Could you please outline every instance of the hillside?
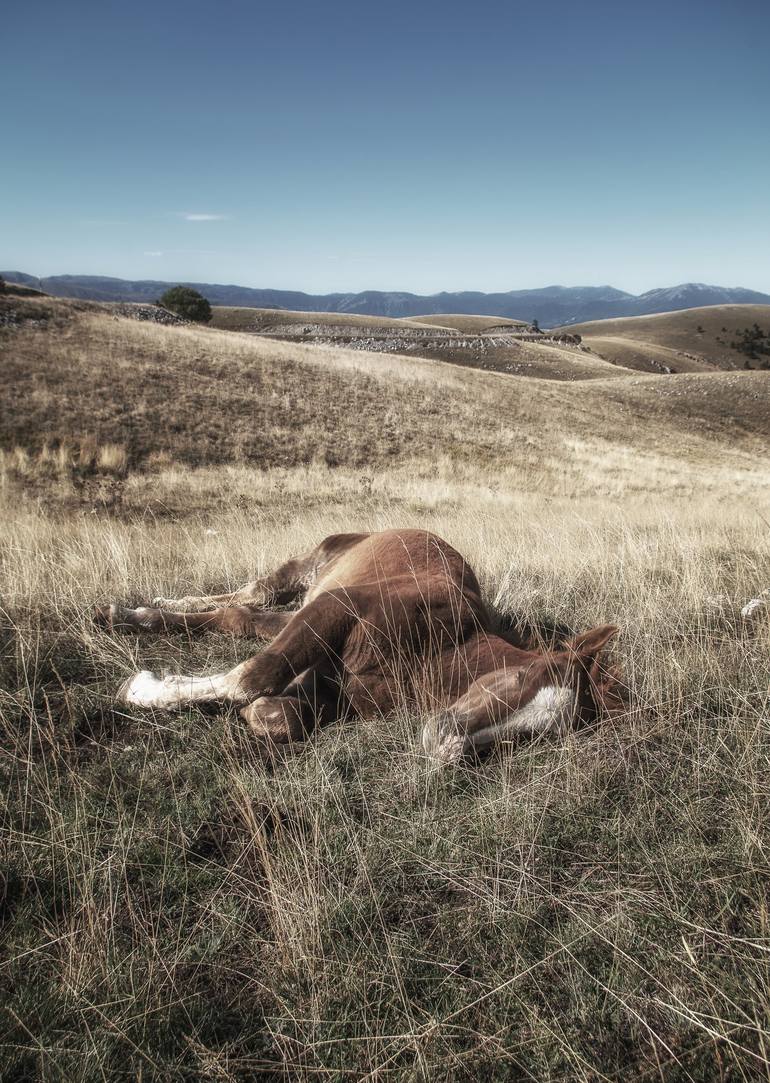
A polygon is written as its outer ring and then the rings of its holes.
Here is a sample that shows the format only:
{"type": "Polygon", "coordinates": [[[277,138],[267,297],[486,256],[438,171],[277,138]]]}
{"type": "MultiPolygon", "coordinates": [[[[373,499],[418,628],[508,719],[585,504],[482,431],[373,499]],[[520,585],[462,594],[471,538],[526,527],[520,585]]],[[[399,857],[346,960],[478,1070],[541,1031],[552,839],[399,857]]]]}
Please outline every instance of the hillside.
{"type": "MultiPolygon", "coordinates": [[[[321,463],[367,468],[439,458],[458,465],[490,466],[525,488],[532,483],[527,467],[537,461],[537,486],[577,492],[593,484],[599,468],[607,483],[629,488],[680,484],[689,472],[709,463],[715,480],[726,471],[760,471],[770,430],[770,378],[764,373],[711,373],[662,377],[614,373],[614,377],[563,383],[534,377],[529,379],[416,357],[353,350],[187,326],[166,326],[118,316],[85,302],[15,300],[28,318],[0,330],[4,379],[0,444],[7,450],[20,447],[36,453],[47,445],[78,446],[85,439],[124,447],[129,466],[145,467],[161,459],[195,465],[235,462],[270,467],[321,463]],[[644,476],[638,471],[640,457],[649,461],[644,476]]],[[[604,364],[587,355],[576,355],[590,364],[604,364]]]]}
{"type": "MultiPolygon", "coordinates": [[[[593,352],[619,365],[644,371],[667,368],[675,372],[689,372],[740,369],[746,368],[747,355],[733,347],[743,331],[756,323],[770,336],[770,305],[736,305],[732,304],[689,309],[685,311],[571,325],[564,330],[578,333],[593,352]]],[[[749,359],[751,367],[759,367],[761,361],[749,359]]]]}
{"type": "Polygon", "coordinates": [[[438,327],[452,328],[462,332],[487,332],[497,330],[513,330],[517,328],[525,329],[531,326],[528,321],[500,317],[445,313],[437,315],[425,315],[403,319],[404,323],[420,325],[430,325],[438,327]]]}
{"type": "Polygon", "coordinates": [[[435,323],[411,319],[404,320],[382,316],[374,316],[343,312],[323,311],[290,310],[273,308],[214,306],[212,310],[212,320],[210,326],[224,330],[260,333],[302,333],[306,327],[321,328],[356,334],[367,330],[403,331],[404,324],[428,329],[435,327],[435,323]]]}
{"type": "Polygon", "coordinates": [[[66,1081],[430,1080],[695,1081],[765,1079],[768,1066],[767,793],[770,621],[760,596],[770,583],[767,441],[770,436],[770,372],[639,373],[559,344],[536,341],[489,349],[486,359],[520,348],[560,380],[485,370],[484,341],[512,332],[399,324],[406,343],[443,341],[464,364],[351,347],[398,338],[391,321],[347,322],[304,314],[279,337],[187,325],[152,305],[13,297],[0,300],[0,582],[4,649],[0,651],[1,821],[0,1079],[66,1081]],[[330,723],[270,754],[232,706],[166,712],[118,703],[117,690],[135,672],[220,675],[264,648],[259,641],[215,634],[121,635],[93,625],[94,607],[234,589],[337,532],[395,528],[434,530],[469,559],[502,630],[542,644],[603,623],[619,627],[609,660],[628,689],[625,709],[592,725],[506,739],[486,757],[439,771],[424,756],[419,735],[437,705],[408,697],[371,719],[330,723]],[[577,365],[594,366],[594,378],[568,379],[577,365]],[[751,622],[740,611],[754,597],[759,607],[751,622]]]}
{"type": "MultiPolygon", "coordinates": [[[[223,306],[345,313],[403,318],[450,313],[510,318],[527,322],[537,319],[543,328],[594,320],[685,309],[696,306],[735,303],[752,304],[770,304],[770,295],[742,288],[732,288],[693,283],[651,290],[637,296],[610,286],[588,287],[547,286],[542,288],[490,293],[475,291],[443,292],[424,296],[402,291],[343,292],[319,295],[290,290],[262,289],[232,285],[183,282],[201,291],[213,305],[223,306]]],[[[19,282],[55,296],[80,299],[152,303],[170,286],[180,283],[155,280],[128,280],[102,276],[62,275],[40,278],[17,271],[0,272],[9,281],[19,282]]]]}
{"type": "Polygon", "coordinates": [[[559,336],[559,341],[521,321],[505,320],[495,317],[454,315],[393,320],[387,317],[374,317],[343,313],[288,312],[281,310],[214,307],[211,326],[295,343],[340,346],[350,350],[405,355],[510,374],[532,376],[550,380],[569,381],[600,378],[614,379],[631,371],[594,356],[587,350],[567,335],[559,336]]]}

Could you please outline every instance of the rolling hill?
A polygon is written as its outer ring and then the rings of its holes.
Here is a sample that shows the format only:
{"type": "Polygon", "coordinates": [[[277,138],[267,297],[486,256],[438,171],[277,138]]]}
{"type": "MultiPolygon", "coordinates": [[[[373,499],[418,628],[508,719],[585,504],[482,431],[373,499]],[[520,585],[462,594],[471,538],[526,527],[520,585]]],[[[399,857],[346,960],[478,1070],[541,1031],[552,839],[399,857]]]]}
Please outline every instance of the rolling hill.
{"type": "Polygon", "coordinates": [[[761,367],[762,359],[752,359],[735,347],[743,330],[757,324],[770,336],[770,305],[739,305],[731,304],[689,309],[685,311],[569,325],[567,330],[578,333],[593,352],[618,365],[644,371],[700,372],[745,368],[748,361],[751,368],[761,367]]]}
{"type": "Polygon", "coordinates": [[[265,336],[289,342],[340,346],[352,350],[405,355],[505,373],[538,377],[551,380],[578,380],[598,378],[614,378],[628,372],[579,346],[554,341],[524,322],[484,316],[448,315],[398,319],[341,313],[289,312],[271,309],[214,307],[211,326],[221,329],[265,336]]]}
{"type": "Polygon", "coordinates": [[[519,487],[577,493],[594,484],[599,470],[604,484],[643,489],[651,485],[681,485],[690,470],[714,480],[725,475],[748,478],[762,471],[770,429],[770,377],[760,372],[695,373],[666,377],[638,374],[582,354],[561,357],[606,366],[607,376],[571,382],[529,378],[410,356],[362,351],[189,326],[166,326],[127,318],[94,303],[17,298],[2,303],[17,315],[0,332],[4,374],[0,447],[34,454],[61,445],[77,448],[84,440],[122,447],[129,467],[145,469],[161,459],[193,466],[245,462],[265,468],[319,463],[376,469],[386,464],[452,463],[454,470],[487,468],[519,487]]]}

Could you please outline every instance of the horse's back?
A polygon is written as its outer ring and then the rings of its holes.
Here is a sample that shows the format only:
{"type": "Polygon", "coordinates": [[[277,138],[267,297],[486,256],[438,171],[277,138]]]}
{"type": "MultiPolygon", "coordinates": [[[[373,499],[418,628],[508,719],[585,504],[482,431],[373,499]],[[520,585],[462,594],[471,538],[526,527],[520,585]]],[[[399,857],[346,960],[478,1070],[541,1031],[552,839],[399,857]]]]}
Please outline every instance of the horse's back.
{"type": "Polygon", "coordinates": [[[325,591],[340,588],[349,589],[376,584],[387,592],[389,583],[401,590],[405,581],[412,581],[418,589],[422,585],[443,581],[470,596],[480,597],[480,588],[473,570],[457,550],[435,534],[424,530],[407,528],[387,530],[363,535],[335,535],[325,540],[318,549],[329,551],[329,559],[319,570],[319,574],[308,596],[308,600],[325,591]]]}

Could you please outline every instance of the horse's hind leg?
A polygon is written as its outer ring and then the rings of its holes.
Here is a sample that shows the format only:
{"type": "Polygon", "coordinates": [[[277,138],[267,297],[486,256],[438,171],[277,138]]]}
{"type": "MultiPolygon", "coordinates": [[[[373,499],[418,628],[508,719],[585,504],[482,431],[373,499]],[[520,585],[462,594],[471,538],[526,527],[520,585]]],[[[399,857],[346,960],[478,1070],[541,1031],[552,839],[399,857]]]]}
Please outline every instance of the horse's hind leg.
{"type": "MultiPolygon", "coordinates": [[[[309,669],[338,671],[341,663],[341,650],[351,627],[357,622],[360,599],[357,592],[338,590],[323,594],[297,613],[269,615],[287,619],[285,626],[265,650],[226,673],[200,678],[185,675],[160,677],[148,671],[139,672],[125,682],[118,695],[120,701],[142,706],[172,709],[194,703],[231,702],[240,706],[251,704],[261,697],[282,697],[287,687],[309,669]]],[[[182,615],[187,622],[192,616],[204,622],[209,614],[182,615]]],[[[293,723],[288,730],[293,733],[293,723]]]]}
{"type": "Polygon", "coordinates": [[[238,606],[215,609],[200,613],[178,613],[156,608],[141,607],[134,610],[112,605],[97,610],[94,616],[96,623],[115,631],[160,633],[178,631],[194,634],[209,632],[215,632],[248,637],[271,639],[278,635],[287,625],[293,614],[269,611],[250,606],[238,606]]]}
{"type": "Polygon", "coordinates": [[[311,550],[287,561],[268,575],[257,579],[232,592],[217,595],[201,596],[187,596],[179,599],[155,598],[152,606],[176,610],[190,610],[242,605],[270,606],[291,604],[301,598],[313,583],[320,569],[331,559],[367,536],[365,534],[350,534],[331,535],[311,550]]]}
{"type": "Polygon", "coordinates": [[[154,598],[153,607],[177,610],[195,610],[244,605],[259,606],[282,605],[293,603],[306,591],[317,563],[316,558],[317,548],[300,557],[291,559],[269,574],[253,581],[234,591],[217,595],[186,596],[179,599],[154,598]]]}

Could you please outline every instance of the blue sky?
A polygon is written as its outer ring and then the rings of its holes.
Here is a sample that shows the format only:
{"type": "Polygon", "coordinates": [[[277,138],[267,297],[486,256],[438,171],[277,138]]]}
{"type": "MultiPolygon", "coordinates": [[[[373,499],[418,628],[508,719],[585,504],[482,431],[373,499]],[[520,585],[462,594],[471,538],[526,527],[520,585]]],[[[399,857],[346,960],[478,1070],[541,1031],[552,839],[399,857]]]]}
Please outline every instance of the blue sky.
{"type": "Polygon", "coordinates": [[[504,290],[553,284],[612,284],[635,292],[691,279],[770,291],[770,8],[766,0],[654,0],[633,4],[568,0],[522,3],[368,3],[139,2],[44,1],[5,8],[0,53],[5,102],[0,167],[0,267],[43,275],[72,272],[326,291],[363,289],[504,290]]]}

